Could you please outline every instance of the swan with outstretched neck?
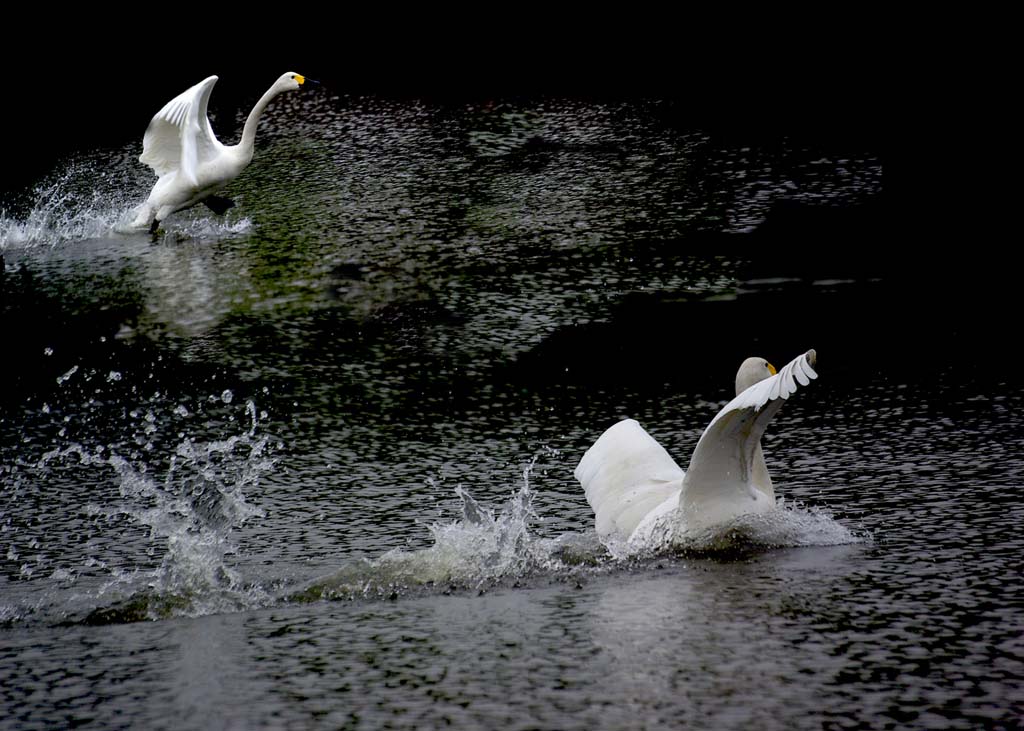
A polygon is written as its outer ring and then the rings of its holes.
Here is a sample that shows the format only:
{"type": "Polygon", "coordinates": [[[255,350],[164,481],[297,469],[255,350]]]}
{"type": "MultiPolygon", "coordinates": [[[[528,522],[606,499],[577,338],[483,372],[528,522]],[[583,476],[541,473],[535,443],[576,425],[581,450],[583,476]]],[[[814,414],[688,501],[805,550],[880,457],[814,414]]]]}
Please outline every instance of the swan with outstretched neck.
{"type": "Polygon", "coordinates": [[[173,213],[203,203],[219,214],[234,204],[214,194],[244,170],[253,158],[255,137],[259,119],[270,102],[282,92],[299,90],[306,82],[316,83],[295,72],[287,72],[278,78],[254,106],[245,123],[240,143],[233,145],[223,145],[214,134],[207,115],[208,101],[218,76],[210,76],[171,100],[154,116],[145,133],[142,153],[139,160],[153,169],[158,178],[146,202],[136,209],[132,227],[138,229],[148,228],[154,234],[160,223],[173,213]]]}
{"type": "Polygon", "coordinates": [[[598,536],[608,545],[624,545],[627,551],[643,550],[656,532],[663,536],[666,527],[673,538],[723,525],[740,516],[767,512],[776,506],[774,489],[759,440],[786,398],[818,376],[815,371],[816,351],[809,350],[778,371],[762,357],[746,358],[736,375],[736,396],[714,417],[698,441],[685,473],[665,449],[634,420],[628,419],[611,426],[583,456],[575,472],[594,511],[598,536]]]}

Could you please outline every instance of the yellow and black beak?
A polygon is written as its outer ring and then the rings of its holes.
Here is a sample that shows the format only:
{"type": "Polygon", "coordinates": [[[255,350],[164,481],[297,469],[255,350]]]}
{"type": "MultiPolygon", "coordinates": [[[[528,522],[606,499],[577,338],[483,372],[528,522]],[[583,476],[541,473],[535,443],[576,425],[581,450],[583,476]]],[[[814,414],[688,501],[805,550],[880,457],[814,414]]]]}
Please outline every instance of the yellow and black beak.
{"type": "Polygon", "coordinates": [[[311,79],[299,74],[295,74],[294,80],[301,86],[307,83],[314,85],[319,85],[321,82],[311,79]]]}
{"type": "Polygon", "coordinates": [[[767,368],[771,374],[772,376],[776,375],[777,371],[775,367],[770,363],[766,362],[766,364],[767,368]]]}

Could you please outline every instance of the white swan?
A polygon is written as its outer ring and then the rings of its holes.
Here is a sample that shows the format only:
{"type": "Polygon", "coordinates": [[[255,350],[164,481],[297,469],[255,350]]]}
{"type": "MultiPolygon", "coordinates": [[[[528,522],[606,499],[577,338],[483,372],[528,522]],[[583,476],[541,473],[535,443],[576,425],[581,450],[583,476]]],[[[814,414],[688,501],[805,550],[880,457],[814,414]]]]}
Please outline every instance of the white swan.
{"type": "Polygon", "coordinates": [[[795,359],[777,372],[764,358],[747,358],[736,375],[736,397],[719,412],[704,431],[684,473],[663,448],[634,420],[624,420],[609,428],[584,455],[574,473],[595,513],[597,531],[605,545],[645,546],[654,531],[670,525],[673,534],[705,529],[745,514],[765,512],[775,506],[774,491],[759,442],[767,426],[786,398],[818,376],[813,368],[817,354],[811,350],[795,359]]]}
{"type": "Polygon", "coordinates": [[[241,140],[236,146],[226,146],[220,143],[214,134],[207,116],[208,100],[218,77],[210,76],[171,100],[154,116],[145,133],[142,153],[139,160],[153,169],[159,178],[145,203],[137,208],[133,228],[146,228],[155,233],[158,225],[170,214],[204,202],[217,213],[222,213],[233,204],[229,200],[212,196],[217,190],[239,175],[252,160],[256,130],[259,118],[270,101],[282,92],[297,90],[308,80],[300,74],[289,72],[280,76],[255,105],[245,123],[241,140]]]}

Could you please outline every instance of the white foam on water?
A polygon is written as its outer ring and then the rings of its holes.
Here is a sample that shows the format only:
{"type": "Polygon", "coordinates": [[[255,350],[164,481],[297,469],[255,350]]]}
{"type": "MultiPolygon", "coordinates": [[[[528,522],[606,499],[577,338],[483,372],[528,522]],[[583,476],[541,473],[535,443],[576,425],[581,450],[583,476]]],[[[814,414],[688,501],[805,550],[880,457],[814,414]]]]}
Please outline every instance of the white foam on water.
{"type": "Polygon", "coordinates": [[[627,543],[609,542],[607,548],[617,559],[677,552],[696,554],[726,554],[737,551],[816,546],[833,546],[865,542],[871,539],[869,535],[852,530],[837,521],[826,508],[807,506],[780,498],[773,509],[763,513],[743,515],[721,524],[693,531],[679,524],[675,515],[667,515],[648,533],[627,543]]]}

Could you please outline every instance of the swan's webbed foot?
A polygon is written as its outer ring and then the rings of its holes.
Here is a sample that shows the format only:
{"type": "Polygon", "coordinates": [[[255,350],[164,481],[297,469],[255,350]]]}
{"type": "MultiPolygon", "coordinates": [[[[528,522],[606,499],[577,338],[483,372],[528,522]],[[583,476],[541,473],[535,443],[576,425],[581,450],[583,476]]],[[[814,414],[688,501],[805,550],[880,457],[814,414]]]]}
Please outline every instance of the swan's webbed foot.
{"type": "Polygon", "coordinates": [[[202,201],[210,210],[219,215],[223,215],[226,211],[235,206],[235,204],[232,200],[225,197],[217,196],[209,196],[202,201]]]}
{"type": "Polygon", "coordinates": [[[155,242],[157,237],[158,229],[160,223],[155,217],[150,225],[148,231],[151,236],[153,241],[155,242]]]}

